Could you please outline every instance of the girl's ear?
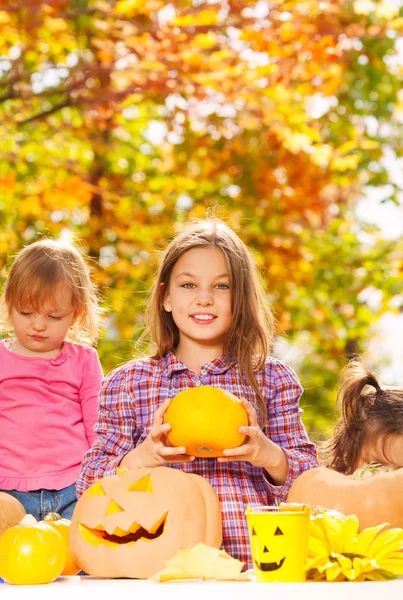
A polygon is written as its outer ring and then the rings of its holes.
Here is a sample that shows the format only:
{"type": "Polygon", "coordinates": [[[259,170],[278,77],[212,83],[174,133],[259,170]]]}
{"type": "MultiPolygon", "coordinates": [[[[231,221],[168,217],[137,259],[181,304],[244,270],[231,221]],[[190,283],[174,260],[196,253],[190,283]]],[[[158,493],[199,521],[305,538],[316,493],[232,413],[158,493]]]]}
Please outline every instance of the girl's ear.
{"type": "Polygon", "coordinates": [[[78,316],[79,318],[79,312],[77,307],[74,311],[73,317],[71,322],[70,327],[71,328],[75,325],[75,321],[76,323],[78,316]]]}
{"type": "Polygon", "coordinates": [[[163,306],[166,312],[172,312],[172,309],[169,297],[169,294],[166,294],[163,301],[163,306]]]}
{"type": "MultiPolygon", "coordinates": [[[[171,306],[169,294],[168,290],[166,290],[163,297],[163,306],[166,312],[172,312],[172,308],[171,306]]],[[[161,287],[165,286],[164,285],[164,283],[160,283],[161,287]]]]}

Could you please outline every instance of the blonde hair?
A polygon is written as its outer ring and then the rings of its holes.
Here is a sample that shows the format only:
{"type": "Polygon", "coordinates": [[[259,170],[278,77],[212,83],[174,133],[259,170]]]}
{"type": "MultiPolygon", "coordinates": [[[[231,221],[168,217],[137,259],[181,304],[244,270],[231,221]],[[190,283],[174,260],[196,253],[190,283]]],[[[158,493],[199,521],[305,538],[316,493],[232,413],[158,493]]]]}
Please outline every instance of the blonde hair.
{"type": "Polygon", "coordinates": [[[263,291],[255,263],[249,250],[234,231],[223,222],[217,219],[194,221],[171,241],[162,256],[151,294],[146,313],[146,332],[156,344],[155,358],[160,358],[177,347],[179,343],[179,331],[170,312],[164,311],[163,302],[173,268],[180,257],[191,248],[216,247],[222,251],[227,261],[231,291],[232,313],[231,326],[227,334],[224,350],[224,354],[235,358],[243,374],[254,390],[257,396],[259,420],[266,418],[267,410],[254,373],[263,368],[273,337],[273,317],[263,291]]]}
{"type": "Polygon", "coordinates": [[[340,372],[339,381],[338,401],[341,405],[342,416],[336,425],[333,437],[321,446],[325,456],[324,464],[333,469],[348,475],[353,473],[357,467],[364,448],[370,445],[375,446],[380,454],[380,461],[388,461],[387,452],[387,442],[391,436],[403,434],[403,389],[381,387],[374,373],[357,360],[353,360],[340,372]],[[364,390],[368,385],[374,389],[364,390]]]}
{"type": "Polygon", "coordinates": [[[0,324],[4,330],[12,331],[12,327],[10,318],[12,309],[20,310],[25,306],[32,306],[35,310],[39,310],[48,302],[54,302],[56,293],[66,288],[72,292],[72,301],[76,314],[74,323],[69,331],[69,340],[91,345],[97,341],[102,310],[98,304],[98,297],[95,285],[91,282],[90,272],[79,250],[72,245],[49,239],[39,241],[27,246],[19,252],[9,272],[0,301],[0,324]]]}

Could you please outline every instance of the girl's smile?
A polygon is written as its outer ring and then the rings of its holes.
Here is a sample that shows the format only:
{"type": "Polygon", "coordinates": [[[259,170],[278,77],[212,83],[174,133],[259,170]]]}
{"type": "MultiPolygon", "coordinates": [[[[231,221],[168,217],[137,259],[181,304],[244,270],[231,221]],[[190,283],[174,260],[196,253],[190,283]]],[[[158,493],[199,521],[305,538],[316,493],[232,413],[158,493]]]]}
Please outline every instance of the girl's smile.
{"type": "Polygon", "coordinates": [[[190,316],[192,320],[196,323],[203,325],[207,325],[213,323],[216,318],[218,318],[214,315],[205,313],[196,313],[198,314],[190,315],[190,316]]]}

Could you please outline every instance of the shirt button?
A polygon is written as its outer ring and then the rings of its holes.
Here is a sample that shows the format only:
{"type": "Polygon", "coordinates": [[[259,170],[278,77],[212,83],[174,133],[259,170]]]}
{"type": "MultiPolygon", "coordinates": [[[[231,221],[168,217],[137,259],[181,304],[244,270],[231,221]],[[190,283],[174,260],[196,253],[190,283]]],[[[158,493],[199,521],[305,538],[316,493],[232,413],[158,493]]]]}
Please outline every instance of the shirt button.
{"type": "Polygon", "coordinates": [[[195,384],[196,386],[200,386],[201,384],[200,380],[197,380],[195,384]]]}
{"type": "Polygon", "coordinates": [[[206,375],[207,374],[207,370],[206,369],[202,369],[201,372],[202,375],[206,375]]]}

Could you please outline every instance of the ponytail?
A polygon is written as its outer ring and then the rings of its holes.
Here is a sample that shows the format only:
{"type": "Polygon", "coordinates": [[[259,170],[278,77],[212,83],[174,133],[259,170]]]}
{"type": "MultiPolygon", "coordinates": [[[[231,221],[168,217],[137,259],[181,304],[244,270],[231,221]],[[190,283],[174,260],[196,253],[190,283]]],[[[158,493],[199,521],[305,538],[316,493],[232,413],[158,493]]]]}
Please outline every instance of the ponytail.
{"type": "MultiPolygon", "coordinates": [[[[341,405],[343,417],[346,427],[355,424],[359,425],[366,418],[365,401],[366,395],[361,394],[366,386],[371,386],[375,389],[377,393],[382,391],[380,386],[374,374],[360,362],[353,360],[341,371],[339,378],[339,390],[337,400],[341,405]]],[[[373,393],[369,395],[373,398],[373,393]]]]}
{"type": "Polygon", "coordinates": [[[368,412],[379,394],[382,394],[382,390],[374,374],[358,361],[353,360],[341,371],[339,379],[339,389],[336,401],[341,405],[342,416],[336,426],[333,438],[323,444],[322,449],[325,455],[324,464],[329,467],[346,474],[351,474],[355,469],[361,453],[367,430],[364,425],[368,417],[368,412]],[[374,388],[376,392],[362,393],[366,385],[374,388]]]}

